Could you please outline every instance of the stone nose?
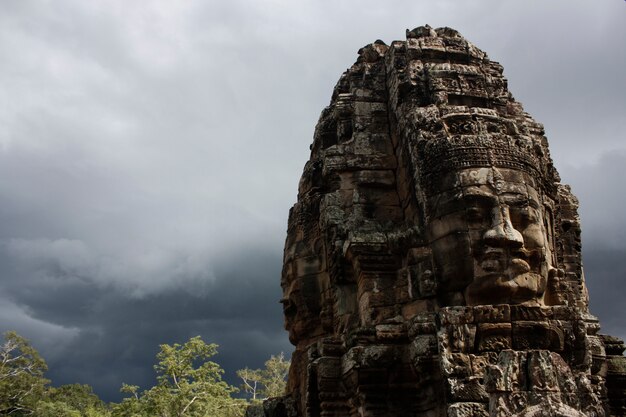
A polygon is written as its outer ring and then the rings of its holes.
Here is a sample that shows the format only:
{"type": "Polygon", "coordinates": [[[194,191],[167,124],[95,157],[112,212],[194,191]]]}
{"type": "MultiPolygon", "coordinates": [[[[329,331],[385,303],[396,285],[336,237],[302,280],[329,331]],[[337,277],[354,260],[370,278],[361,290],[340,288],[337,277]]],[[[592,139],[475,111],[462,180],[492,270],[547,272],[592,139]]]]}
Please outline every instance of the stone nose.
{"type": "Polygon", "coordinates": [[[509,210],[508,206],[498,206],[493,208],[492,213],[492,223],[491,228],[484,233],[483,238],[486,244],[490,246],[500,247],[504,246],[515,247],[522,247],[524,243],[521,233],[513,227],[510,218],[509,210]]]}

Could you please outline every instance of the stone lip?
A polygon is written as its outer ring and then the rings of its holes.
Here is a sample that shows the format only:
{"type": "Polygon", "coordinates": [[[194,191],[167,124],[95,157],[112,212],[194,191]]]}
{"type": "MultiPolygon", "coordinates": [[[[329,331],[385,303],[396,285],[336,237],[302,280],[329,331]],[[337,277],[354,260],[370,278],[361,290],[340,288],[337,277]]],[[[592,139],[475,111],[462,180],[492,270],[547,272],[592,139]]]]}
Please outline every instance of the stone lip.
{"type": "Polygon", "coordinates": [[[621,340],[598,335],[599,323],[590,313],[582,268],[578,202],[567,186],[562,185],[551,160],[543,126],[526,113],[508,90],[502,67],[452,28],[432,28],[427,25],[406,31],[406,40],[386,44],[379,40],[360,49],[355,64],[341,76],[316,126],[310,157],[299,184],[298,200],[290,211],[281,282],[286,327],[295,346],[286,396],[268,401],[249,416],[427,416],[521,415],[543,409],[566,415],[624,415],[626,370],[621,340]]]}

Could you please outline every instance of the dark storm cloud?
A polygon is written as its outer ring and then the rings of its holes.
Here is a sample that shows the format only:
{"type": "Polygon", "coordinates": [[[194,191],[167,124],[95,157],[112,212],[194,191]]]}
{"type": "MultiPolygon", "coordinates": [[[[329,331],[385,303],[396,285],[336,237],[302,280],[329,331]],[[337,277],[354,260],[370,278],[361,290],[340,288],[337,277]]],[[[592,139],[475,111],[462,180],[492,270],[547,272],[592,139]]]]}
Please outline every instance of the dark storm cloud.
{"type": "Polygon", "coordinates": [[[527,2],[400,1],[392,6],[380,1],[341,2],[319,1],[144,2],[63,0],[52,3],[26,0],[3,1],[0,21],[0,330],[14,329],[30,338],[50,364],[49,376],[56,383],[87,382],[108,399],[114,399],[122,382],[143,385],[154,384],[152,367],[159,343],[183,342],[196,334],[221,345],[218,359],[231,377],[237,368],[260,366],[271,354],[290,349],[282,325],[279,281],[287,212],[293,202],[317,118],[342,71],[354,61],[358,48],[379,38],[387,42],[404,37],[404,29],[424,24],[454,27],[505,67],[512,93],[536,119],[545,124],[557,168],[581,200],[585,265],[594,311],[602,319],[605,331],[626,336],[624,320],[617,307],[625,295],[616,283],[626,249],[623,190],[625,89],[622,74],[626,61],[626,15],[623,1],[555,1],[535,7],[527,2]]]}
{"type": "Polygon", "coordinates": [[[587,285],[589,290],[591,313],[599,317],[602,328],[601,333],[614,335],[626,340],[626,318],[623,307],[626,296],[626,290],[623,284],[623,280],[626,275],[626,249],[596,249],[592,247],[585,250],[583,258],[587,285]]]}
{"type": "Polygon", "coordinates": [[[28,306],[28,315],[34,319],[55,326],[78,330],[68,334],[62,350],[56,351],[42,339],[38,345],[47,356],[50,367],[49,377],[57,383],[90,382],[106,399],[115,399],[122,382],[137,384],[145,387],[155,383],[152,369],[159,343],[182,343],[192,336],[201,335],[205,341],[219,344],[221,348],[217,359],[227,372],[226,378],[235,383],[234,371],[246,366],[258,367],[272,354],[290,350],[282,329],[281,307],[279,303],[280,289],[276,282],[281,266],[281,256],[261,248],[242,248],[236,258],[226,258],[216,263],[216,278],[210,285],[186,286],[138,298],[112,287],[103,289],[51,262],[15,264],[14,260],[3,258],[1,265],[4,272],[13,270],[14,283],[4,283],[5,294],[19,306],[28,306]]]}

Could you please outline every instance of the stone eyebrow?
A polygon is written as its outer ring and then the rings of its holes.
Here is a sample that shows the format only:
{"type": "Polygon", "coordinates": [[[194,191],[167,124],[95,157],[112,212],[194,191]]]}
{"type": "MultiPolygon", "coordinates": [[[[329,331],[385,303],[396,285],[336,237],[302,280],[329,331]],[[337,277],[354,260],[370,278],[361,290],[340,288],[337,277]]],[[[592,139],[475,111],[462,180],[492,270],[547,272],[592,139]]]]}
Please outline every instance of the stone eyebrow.
{"type": "Polygon", "coordinates": [[[518,208],[525,207],[531,207],[535,209],[540,209],[541,205],[536,201],[529,197],[525,197],[527,198],[514,199],[510,201],[507,201],[507,205],[518,208]]]}
{"type": "Polygon", "coordinates": [[[464,194],[460,196],[458,200],[469,204],[492,204],[497,202],[497,198],[493,196],[482,194],[464,194]]]}
{"type": "Polygon", "coordinates": [[[515,199],[508,201],[507,200],[507,205],[515,207],[519,207],[532,206],[531,201],[530,199],[526,197],[526,198],[515,199]]]}

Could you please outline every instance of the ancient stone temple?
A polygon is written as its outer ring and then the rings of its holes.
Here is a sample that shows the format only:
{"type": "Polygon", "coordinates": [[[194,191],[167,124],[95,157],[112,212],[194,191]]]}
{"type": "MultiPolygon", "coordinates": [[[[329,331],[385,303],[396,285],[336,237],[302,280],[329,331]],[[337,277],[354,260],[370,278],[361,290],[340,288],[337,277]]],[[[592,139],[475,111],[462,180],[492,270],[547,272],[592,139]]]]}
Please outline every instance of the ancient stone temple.
{"type": "Polygon", "coordinates": [[[575,196],[561,183],[551,160],[542,125],[529,116],[508,90],[501,66],[451,28],[432,29],[426,25],[407,32],[405,41],[375,42],[361,49],[356,63],[342,75],[334,90],[330,105],[322,112],[299,187],[298,200],[290,212],[282,278],[285,325],[294,349],[286,396],[266,402],[264,415],[311,417],[446,416],[625,416],[626,362],[622,340],[600,334],[599,322],[590,312],[581,261],[580,226],[575,196]]]}

